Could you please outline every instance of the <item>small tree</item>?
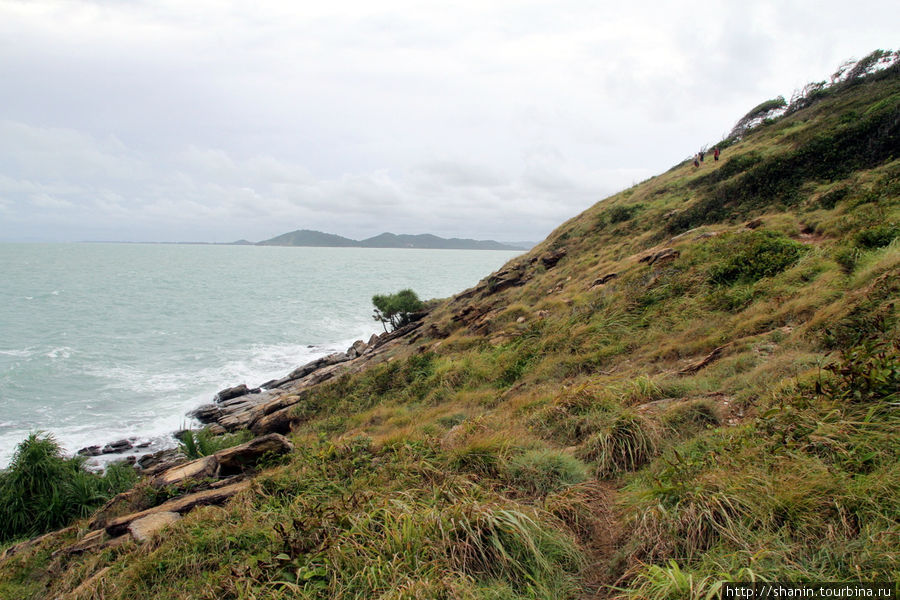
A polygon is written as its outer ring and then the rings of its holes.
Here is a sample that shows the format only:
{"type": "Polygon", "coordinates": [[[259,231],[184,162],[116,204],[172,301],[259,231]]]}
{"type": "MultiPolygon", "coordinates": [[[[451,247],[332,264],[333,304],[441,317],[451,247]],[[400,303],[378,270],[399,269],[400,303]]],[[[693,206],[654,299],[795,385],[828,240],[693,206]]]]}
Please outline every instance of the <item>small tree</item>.
{"type": "Polygon", "coordinates": [[[386,332],[388,323],[392,325],[392,330],[403,326],[410,322],[410,314],[421,310],[424,306],[423,302],[419,299],[415,292],[410,289],[404,289],[394,294],[380,295],[374,295],[372,301],[375,307],[373,318],[381,322],[386,332]]]}

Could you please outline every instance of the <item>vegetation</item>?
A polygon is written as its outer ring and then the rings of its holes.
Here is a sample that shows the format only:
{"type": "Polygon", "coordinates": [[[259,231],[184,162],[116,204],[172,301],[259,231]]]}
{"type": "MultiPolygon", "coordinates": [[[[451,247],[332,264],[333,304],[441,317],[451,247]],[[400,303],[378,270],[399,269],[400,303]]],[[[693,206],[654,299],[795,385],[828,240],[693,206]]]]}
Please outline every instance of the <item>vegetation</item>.
{"type": "Polygon", "coordinates": [[[387,332],[386,324],[390,324],[393,330],[406,325],[409,321],[410,315],[424,308],[424,304],[412,289],[405,289],[393,294],[373,296],[372,301],[375,307],[374,314],[375,320],[381,322],[387,332]]]}
{"type": "Polygon", "coordinates": [[[686,163],[596,204],[460,298],[429,304],[422,327],[367,358],[368,362],[305,391],[293,406],[295,452],[282,464],[263,466],[252,487],[221,508],[198,508],[150,542],[77,555],[53,553],[79,536],[60,532],[0,562],[0,598],[64,597],[84,583],[84,595],[119,599],[272,598],[714,598],[725,581],[897,581],[900,577],[900,467],[896,434],[900,426],[900,335],[896,307],[900,284],[900,158],[896,153],[900,73],[894,67],[812,90],[804,106],[728,142],[724,159],[695,169],[686,163]]]}
{"type": "Polygon", "coordinates": [[[84,457],[64,458],[60,445],[49,435],[38,432],[30,435],[18,446],[8,469],[0,473],[0,544],[19,538],[33,536],[66,526],[76,519],[86,517],[110,497],[132,486],[138,478],[133,468],[122,464],[110,464],[103,475],[88,472],[84,467],[84,457]]]}
{"type": "Polygon", "coordinates": [[[227,448],[249,441],[253,436],[251,432],[246,430],[218,435],[212,434],[208,428],[197,430],[184,430],[178,436],[179,446],[187,458],[194,459],[213,454],[218,451],[227,448]]]}

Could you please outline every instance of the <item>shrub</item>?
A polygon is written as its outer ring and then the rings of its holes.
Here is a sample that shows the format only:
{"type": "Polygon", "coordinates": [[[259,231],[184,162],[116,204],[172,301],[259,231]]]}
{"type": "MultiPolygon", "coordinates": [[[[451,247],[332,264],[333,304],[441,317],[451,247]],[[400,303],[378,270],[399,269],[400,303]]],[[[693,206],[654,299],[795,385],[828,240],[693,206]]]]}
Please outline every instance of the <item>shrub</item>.
{"type": "Polygon", "coordinates": [[[32,536],[66,526],[72,521],[86,516],[112,496],[132,486],[138,477],[132,468],[124,466],[111,466],[104,476],[85,471],[83,457],[65,458],[60,446],[52,436],[38,432],[31,434],[18,446],[8,469],[0,474],[0,543],[22,537],[32,536]]]}
{"type": "Polygon", "coordinates": [[[709,269],[708,278],[711,283],[727,285],[739,282],[751,283],[762,278],[775,275],[797,262],[805,250],[803,245],[793,241],[780,234],[769,231],[753,231],[749,232],[723,236],[711,243],[726,256],[721,262],[709,269]]]}
{"type": "Polygon", "coordinates": [[[865,249],[871,249],[880,248],[888,245],[896,238],[900,235],[900,226],[894,223],[881,225],[858,232],[854,237],[856,245],[865,249]]]}

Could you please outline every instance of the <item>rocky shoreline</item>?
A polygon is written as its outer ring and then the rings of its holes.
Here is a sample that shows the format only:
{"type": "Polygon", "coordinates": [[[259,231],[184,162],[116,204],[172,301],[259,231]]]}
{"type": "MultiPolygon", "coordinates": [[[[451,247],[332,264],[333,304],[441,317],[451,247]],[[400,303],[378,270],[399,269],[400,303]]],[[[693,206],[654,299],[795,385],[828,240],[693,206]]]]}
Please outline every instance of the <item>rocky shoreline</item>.
{"type": "MultiPolygon", "coordinates": [[[[342,374],[355,372],[371,361],[383,355],[398,341],[419,328],[426,312],[412,314],[410,324],[393,331],[373,335],[368,341],[356,340],[346,352],[337,352],[317,359],[298,367],[282,378],[268,381],[250,389],[245,383],[224,389],[217,393],[212,402],[200,406],[185,415],[205,425],[215,435],[246,429],[259,436],[271,433],[286,434],[299,419],[291,414],[291,408],[301,400],[310,388],[342,374]]],[[[76,454],[90,458],[124,456],[108,462],[127,462],[143,473],[159,472],[187,460],[178,447],[157,449],[152,441],[135,438],[114,440],[104,445],[93,445],[79,449],[76,454]]],[[[176,439],[180,432],[176,431],[171,433],[176,439]]]]}

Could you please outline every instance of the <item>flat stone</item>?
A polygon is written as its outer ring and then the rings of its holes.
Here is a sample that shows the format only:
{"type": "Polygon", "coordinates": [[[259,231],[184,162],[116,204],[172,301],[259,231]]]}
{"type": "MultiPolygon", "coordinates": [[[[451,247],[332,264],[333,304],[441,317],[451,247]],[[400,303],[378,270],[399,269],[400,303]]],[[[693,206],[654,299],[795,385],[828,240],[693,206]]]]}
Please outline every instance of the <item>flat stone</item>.
{"type": "Polygon", "coordinates": [[[237,493],[246,489],[251,485],[251,480],[245,480],[220,488],[206,490],[171,500],[153,508],[112,519],[104,527],[110,536],[116,537],[126,532],[129,524],[136,520],[151,514],[162,512],[172,512],[183,514],[197,506],[222,504],[237,493]]]}
{"type": "Polygon", "coordinates": [[[156,476],[152,481],[151,485],[156,488],[179,484],[188,479],[201,479],[215,476],[218,465],[214,456],[206,456],[169,469],[156,476]]]}
{"type": "Polygon", "coordinates": [[[63,550],[66,554],[76,554],[81,553],[98,548],[107,540],[107,535],[104,529],[101,529],[92,531],[83,536],[79,541],[63,550]]]}
{"type": "Polygon", "coordinates": [[[176,522],[182,518],[179,513],[170,511],[161,511],[133,520],[127,527],[128,531],[135,540],[143,542],[151,538],[154,533],[166,526],[176,522]]]}

